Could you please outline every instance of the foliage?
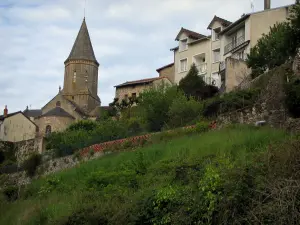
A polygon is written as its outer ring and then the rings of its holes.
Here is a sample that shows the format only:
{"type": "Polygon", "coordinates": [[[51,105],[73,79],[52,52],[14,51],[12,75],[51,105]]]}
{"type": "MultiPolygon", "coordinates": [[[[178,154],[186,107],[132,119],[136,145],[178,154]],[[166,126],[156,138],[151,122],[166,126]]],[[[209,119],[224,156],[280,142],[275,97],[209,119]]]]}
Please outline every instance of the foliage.
{"type": "Polygon", "coordinates": [[[36,153],[31,154],[23,163],[23,166],[22,166],[25,170],[28,176],[33,177],[35,175],[37,167],[41,164],[41,155],[36,153]]]}
{"type": "Polygon", "coordinates": [[[174,100],[170,106],[168,113],[168,119],[167,126],[170,128],[182,127],[192,122],[197,118],[199,118],[202,113],[202,104],[201,104],[193,99],[187,100],[187,99],[184,95],[180,95],[182,96],[179,96],[175,99],[174,100]]]}
{"type": "Polygon", "coordinates": [[[81,120],[81,121],[71,124],[67,129],[67,131],[79,131],[77,130],[88,132],[92,131],[96,128],[98,124],[96,122],[89,120],[81,120]]]}
{"type": "Polygon", "coordinates": [[[300,10],[300,5],[298,1],[293,6],[290,15],[287,22],[283,22],[275,24],[270,30],[268,34],[264,34],[258,41],[256,45],[251,49],[247,59],[247,65],[252,68],[252,78],[254,78],[261,74],[268,69],[271,69],[284,63],[291,57],[295,56],[298,48],[300,47],[300,10]]]}
{"type": "Polygon", "coordinates": [[[203,99],[209,98],[216,94],[218,92],[218,88],[215,87],[211,85],[207,85],[201,77],[199,76],[199,72],[195,64],[193,63],[189,71],[186,76],[182,79],[180,80],[179,85],[179,89],[181,89],[187,96],[192,97],[198,100],[203,99]]]}
{"type": "Polygon", "coordinates": [[[285,88],[286,98],[286,105],[289,111],[292,116],[297,118],[300,117],[300,80],[298,79],[296,79],[287,84],[285,88]]]}
{"type": "MultiPolygon", "coordinates": [[[[236,126],[203,133],[201,135],[193,134],[153,144],[134,151],[108,155],[99,159],[83,163],[78,167],[35,180],[26,187],[26,192],[21,191],[20,199],[12,204],[6,201],[0,201],[0,224],[17,224],[21,218],[23,225],[32,224],[166,224],[179,225],[194,224],[265,224],[267,220],[271,224],[276,224],[277,219],[282,224],[296,224],[290,222],[297,221],[299,206],[297,198],[297,183],[290,184],[286,182],[299,180],[298,166],[299,152],[299,141],[292,143],[285,132],[264,127],[258,129],[247,126],[236,126]],[[278,146],[278,150],[270,147],[270,142],[274,146],[278,146]],[[281,144],[285,138],[287,142],[285,146],[281,144]],[[281,201],[287,207],[280,208],[281,201]]],[[[190,129],[177,129],[188,133],[190,129]]]]}
{"type": "Polygon", "coordinates": [[[244,108],[253,105],[258,98],[259,96],[260,90],[258,89],[250,89],[246,90],[240,90],[234,91],[224,94],[224,96],[219,96],[208,100],[204,102],[203,115],[206,117],[214,117],[218,115],[219,114],[228,112],[244,108]]]}
{"type": "Polygon", "coordinates": [[[18,186],[12,185],[11,186],[5,187],[2,191],[3,195],[5,196],[6,200],[12,202],[18,199],[18,186]]]}
{"type": "Polygon", "coordinates": [[[163,87],[154,88],[146,91],[141,94],[140,99],[139,105],[143,110],[144,113],[143,118],[147,123],[150,131],[160,131],[165,124],[168,119],[168,112],[171,105],[174,100],[181,96],[181,92],[177,91],[177,87],[167,87],[161,86],[163,87]]]}
{"type": "Polygon", "coordinates": [[[209,130],[209,123],[205,121],[201,121],[196,124],[196,129],[195,127],[196,132],[201,132],[199,133],[205,132],[209,130]]]}

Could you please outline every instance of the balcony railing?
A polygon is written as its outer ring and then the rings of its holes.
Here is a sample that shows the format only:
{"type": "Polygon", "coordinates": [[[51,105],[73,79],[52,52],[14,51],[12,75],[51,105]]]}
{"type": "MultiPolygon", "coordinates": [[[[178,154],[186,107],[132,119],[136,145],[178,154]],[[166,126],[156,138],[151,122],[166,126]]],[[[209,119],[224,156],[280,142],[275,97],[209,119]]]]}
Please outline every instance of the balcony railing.
{"type": "Polygon", "coordinates": [[[241,35],[243,36],[238,37],[235,42],[232,42],[228,44],[224,47],[224,54],[226,54],[232,50],[245,42],[245,35],[241,35]]]}
{"type": "Polygon", "coordinates": [[[207,72],[207,63],[204,63],[196,65],[197,68],[199,72],[199,75],[206,74],[207,72]]]}

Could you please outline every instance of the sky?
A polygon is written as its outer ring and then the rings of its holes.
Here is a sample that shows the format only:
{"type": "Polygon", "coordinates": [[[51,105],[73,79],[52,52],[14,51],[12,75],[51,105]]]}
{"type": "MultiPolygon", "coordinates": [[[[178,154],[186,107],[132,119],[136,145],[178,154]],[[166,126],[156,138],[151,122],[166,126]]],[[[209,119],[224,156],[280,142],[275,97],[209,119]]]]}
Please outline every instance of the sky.
{"type": "MultiPolygon", "coordinates": [[[[0,115],[7,104],[9,112],[23,110],[28,106],[33,109],[38,109],[42,107],[58,93],[59,86],[63,86],[64,70],[64,62],[70,53],[84,16],[84,7],[86,12],[86,20],[95,54],[99,63],[98,94],[104,106],[112,102],[115,94],[115,85],[128,81],[159,76],[156,69],[173,62],[174,56],[170,49],[178,45],[175,38],[181,27],[189,29],[206,35],[210,34],[207,26],[215,15],[231,21],[237,20],[242,14],[251,12],[251,0],[87,0],[85,7],[85,0],[0,0],[0,115]]],[[[295,0],[271,0],[271,8],[295,3],[295,0]]],[[[253,0],[255,12],[263,9],[263,0],[253,0]]]]}

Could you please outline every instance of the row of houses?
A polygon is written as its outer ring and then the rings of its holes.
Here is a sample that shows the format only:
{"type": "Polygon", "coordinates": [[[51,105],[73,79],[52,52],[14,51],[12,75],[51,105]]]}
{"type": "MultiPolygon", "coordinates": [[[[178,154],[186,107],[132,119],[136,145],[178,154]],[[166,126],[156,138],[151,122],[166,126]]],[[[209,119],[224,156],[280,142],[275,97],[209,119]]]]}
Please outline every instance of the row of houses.
{"type": "Polygon", "coordinates": [[[211,32],[208,36],[182,27],[175,38],[178,45],[170,50],[174,53],[174,62],[157,69],[159,76],[154,78],[131,81],[120,85],[116,85],[116,92],[115,97],[121,101],[131,96],[136,96],[144,90],[153,86],[162,81],[173,84],[179,84],[180,80],[186,76],[193,62],[198,69],[199,74],[207,84],[217,86],[221,92],[230,92],[246,78],[248,77],[251,71],[246,64],[247,54],[250,54],[250,49],[254,47],[263,34],[267,34],[272,26],[279,22],[286,21],[289,16],[290,10],[292,5],[271,8],[271,0],[264,0],[264,10],[247,14],[243,14],[238,20],[232,22],[215,15],[209,23],[207,29],[211,32]]]}

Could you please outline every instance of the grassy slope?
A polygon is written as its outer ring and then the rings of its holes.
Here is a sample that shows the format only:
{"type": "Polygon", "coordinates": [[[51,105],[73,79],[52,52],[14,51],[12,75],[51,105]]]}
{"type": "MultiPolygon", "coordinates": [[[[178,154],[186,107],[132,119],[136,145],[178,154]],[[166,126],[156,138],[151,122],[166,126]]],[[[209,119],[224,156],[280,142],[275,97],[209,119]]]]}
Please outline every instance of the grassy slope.
{"type": "MultiPolygon", "coordinates": [[[[7,203],[2,196],[0,207],[0,224],[7,225],[45,224],[78,224],[80,220],[82,225],[86,219],[87,224],[128,224],[155,224],[189,224],[201,218],[209,224],[213,216],[201,208],[201,203],[192,201],[198,198],[201,202],[209,197],[198,196],[201,188],[201,179],[205,179],[205,169],[209,163],[203,159],[228,159],[231,166],[223,167],[226,169],[241,166],[245,167],[252,162],[253,154],[256,155],[267,150],[270,143],[280,142],[288,136],[282,131],[265,128],[260,129],[245,127],[236,127],[234,128],[227,128],[220,131],[213,131],[200,135],[188,136],[142,148],[136,151],[110,155],[81,165],[73,169],[55,174],[45,178],[35,181],[22,192],[22,198],[12,203],[7,203]],[[73,223],[68,216],[74,219],[73,223]],[[204,215],[198,214],[205,211],[204,215]],[[149,205],[146,200],[150,200],[149,205]]],[[[204,207],[211,207],[212,200],[209,204],[204,207]]],[[[211,183],[217,187],[216,183],[211,183]]]]}

